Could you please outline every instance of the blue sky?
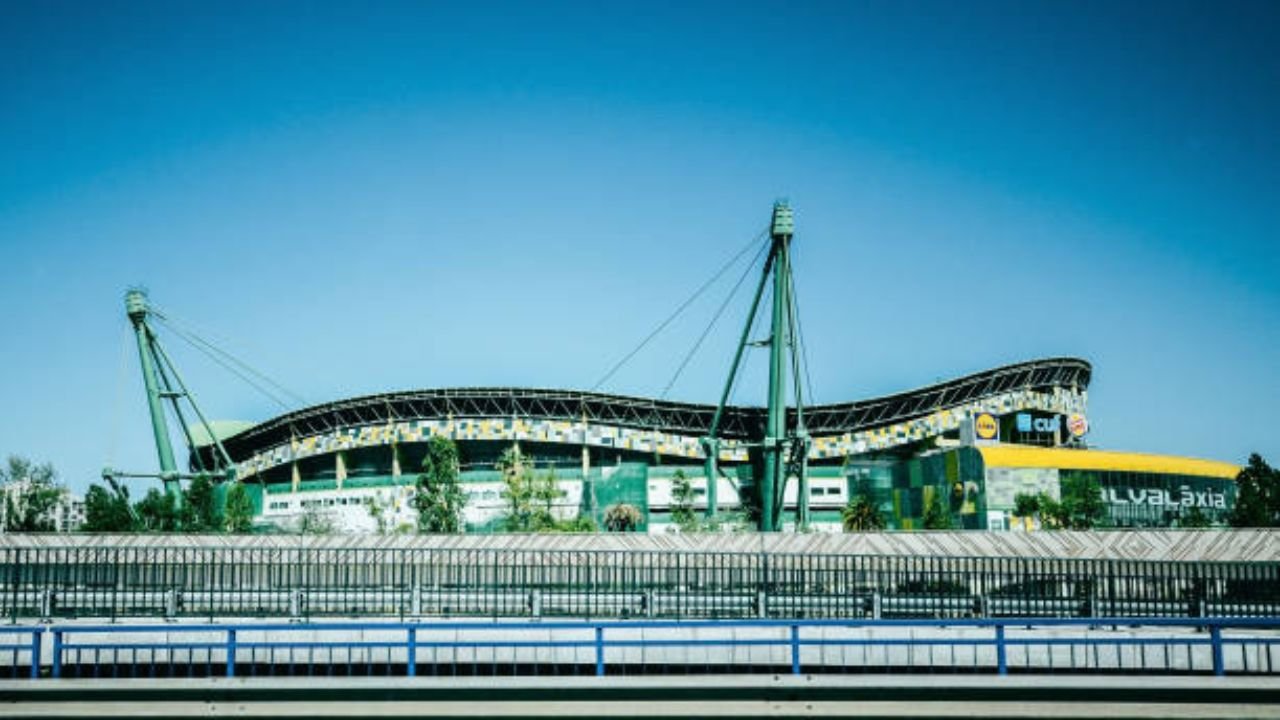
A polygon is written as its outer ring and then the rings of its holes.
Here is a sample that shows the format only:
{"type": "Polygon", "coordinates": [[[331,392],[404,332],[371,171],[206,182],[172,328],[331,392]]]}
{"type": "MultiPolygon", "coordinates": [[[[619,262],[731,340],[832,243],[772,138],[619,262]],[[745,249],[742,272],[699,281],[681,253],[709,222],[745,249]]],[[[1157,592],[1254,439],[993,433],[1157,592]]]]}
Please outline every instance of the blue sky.
{"type": "MultiPolygon", "coordinates": [[[[104,466],[155,468],[137,362],[121,304],[125,287],[145,284],[158,304],[311,401],[412,387],[504,385],[587,388],[766,223],[773,199],[788,196],[797,212],[796,270],[816,400],[830,402],[889,393],[1001,364],[1048,355],[1078,355],[1094,362],[1091,441],[1100,446],[1242,461],[1254,449],[1280,461],[1274,408],[1280,407],[1280,138],[1280,62],[1275,3],[440,3],[57,3],[6,3],[0,13],[0,306],[6,332],[0,347],[0,451],[53,461],[71,486],[83,488],[104,466]]],[[[622,393],[658,394],[732,283],[722,282],[605,386],[622,393]]],[[[171,336],[166,340],[206,410],[218,418],[268,419],[280,408],[171,336]]],[[[746,297],[720,323],[669,394],[674,399],[715,399],[746,297]]],[[[762,396],[762,362],[754,358],[739,401],[762,396]]]]}

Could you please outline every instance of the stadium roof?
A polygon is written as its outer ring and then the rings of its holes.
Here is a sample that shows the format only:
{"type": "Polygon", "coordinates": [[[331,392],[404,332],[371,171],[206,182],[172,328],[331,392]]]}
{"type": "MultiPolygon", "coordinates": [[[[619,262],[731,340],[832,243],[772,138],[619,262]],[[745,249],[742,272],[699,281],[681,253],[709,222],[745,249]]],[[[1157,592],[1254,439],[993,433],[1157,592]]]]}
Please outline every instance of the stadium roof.
{"type": "MultiPolygon", "coordinates": [[[[697,436],[706,434],[716,409],[712,405],[675,402],[648,398],[568,390],[521,388],[454,388],[414,390],[349,398],[294,411],[239,432],[223,441],[233,457],[242,457],[264,448],[287,442],[292,438],[316,435],[341,428],[385,424],[389,422],[446,417],[459,418],[530,417],[575,421],[588,421],[697,436]]],[[[908,420],[997,394],[1020,390],[1086,389],[1091,379],[1091,366],[1086,360],[1064,357],[1017,363],[893,395],[845,403],[806,406],[805,423],[811,435],[843,434],[908,420]]],[[[726,408],[721,434],[725,438],[750,439],[761,436],[765,419],[765,408],[736,406],[726,408]]]]}

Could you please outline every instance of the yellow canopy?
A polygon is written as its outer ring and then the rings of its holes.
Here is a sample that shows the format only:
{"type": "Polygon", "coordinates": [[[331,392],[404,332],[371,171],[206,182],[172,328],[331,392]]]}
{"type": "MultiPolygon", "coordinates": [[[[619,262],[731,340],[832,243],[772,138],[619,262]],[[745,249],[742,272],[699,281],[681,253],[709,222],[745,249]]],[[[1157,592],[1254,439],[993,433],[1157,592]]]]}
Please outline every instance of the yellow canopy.
{"type": "Polygon", "coordinates": [[[1062,448],[1047,448],[1017,445],[991,445],[978,448],[987,467],[1018,468],[1047,468],[1158,473],[1234,479],[1242,468],[1233,464],[1217,461],[1175,456],[1111,451],[1062,448]]]}

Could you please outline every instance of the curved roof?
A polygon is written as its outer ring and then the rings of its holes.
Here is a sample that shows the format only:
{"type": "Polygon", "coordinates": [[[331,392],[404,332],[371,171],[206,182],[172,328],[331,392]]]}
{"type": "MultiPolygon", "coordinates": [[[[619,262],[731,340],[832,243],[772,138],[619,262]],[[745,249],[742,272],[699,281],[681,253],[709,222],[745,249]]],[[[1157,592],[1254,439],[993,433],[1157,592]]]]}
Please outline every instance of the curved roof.
{"type": "MultiPolygon", "coordinates": [[[[446,417],[465,418],[533,417],[574,421],[588,421],[697,436],[706,434],[716,409],[714,405],[675,402],[639,397],[568,390],[519,388],[452,388],[405,391],[355,397],[296,410],[240,432],[223,441],[232,456],[239,458],[298,437],[312,436],[341,428],[384,424],[388,422],[446,417]]],[[[908,420],[985,397],[1017,390],[1086,389],[1091,378],[1091,365],[1084,359],[1061,357],[1012,364],[898,394],[851,402],[805,407],[805,424],[812,435],[836,435],[908,420]]],[[[765,408],[730,405],[722,420],[722,437],[748,440],[763,435],[765,408]]]]}
{"type": "Polygon", "coordinates": [[[210,437],[210,429],[217,440],[223,440],[256,426],[253,422],[237,420],[214,420],[209,422],[208,430],[202,422],[188,425],[188,432],[193,443],[198,447],[204,447],[212,444],[214,439],[210,437]]]}

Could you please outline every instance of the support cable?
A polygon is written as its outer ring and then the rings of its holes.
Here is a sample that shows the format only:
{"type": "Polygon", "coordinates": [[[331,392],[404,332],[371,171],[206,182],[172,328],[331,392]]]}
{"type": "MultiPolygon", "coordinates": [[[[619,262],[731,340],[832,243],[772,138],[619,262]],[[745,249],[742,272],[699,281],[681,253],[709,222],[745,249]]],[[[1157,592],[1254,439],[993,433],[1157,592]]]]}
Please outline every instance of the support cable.
{"type": "MultiPolygon", "coordinates": [[[[263,383],[275,389],[277,402],[282,397],[292,401],[299,406],[305,406],[309,404],[307,400],[264,373],[258,370],[245,361],[214,343],[204,338],[184,323],[178,320],[166,311],[157,310],[153,308],[151,313],[170,330],[181,337],[190,344],[201,346],[206,355],[212,353],[217,355],[263,383]]],[[[287,410],[294,408],[286,405],[287,410]]]]}
{"type": "Polygon", "coordinates": [[[654,338],[691,305],[732,267],[767,235],[768,229],[761,231],[714,274],[710,279],[705,282],[687,299],[682,303],[632,350],[620,360],[599,380],[591,387],[590,392],[596,391],[610,379],[654,338]]]}
{"type": "MultiPolygon", "coordinates": [[[[279,385],[260,373],[199,337],[188,333],[161,319],[166,328],[214,362],[243,381],[286,411],[293,411],[297,407],[289,403],[254,379],[250,373],[279,388],[279,385]],[[222,356],[229,357],[231,361],[225,360],[222,356]],[[246,369],[243,372],[237,365],[246,369]]],[[[300,401],[303,399],[284,389],[279,389],[300,401]]]]}
{"type": "MultiPolygon", "coordinates": [[[[730,391],[726,399],[726,405],[732,405],[736,403],[736,393],[740,386],[740,382],[745,372],[745,365],[738,369],[731,380],[730,391]]],[[[760,325],[763,313],[757,313],[752,319],[752,324],[747,334],[748,337],[755,337],[760,325]]],[[[762,304],[767,305],[772,302],[772,289],[767,286],[762,296],[762,304]]],[[[758,348],[760,343],[753,341],[749,343],[749,347],[758,348]]]]}
{"type": "Polygon", "coordinates": [[[811,402],[816,398],[814,385],[811,378],[809,362],[807,352],[807,345],[804,340],[804,335],[802,325],[802,313],[799,307],[798,293],[793,274],[791,292],[794,309],[796,336],[798,342],[808,396],[811,402]]]}
{"type": "Polygon", "coordinates": [[[665,400],[670,391],[710,333],[761,258],[769,246],[761,245],[755,256],[746,267],[726,298],[720,305],[708,324],[681,362],[659,396],[659,400],[665,400]]]}
{"type": "MultiPolygon", "coordinates": [[[[174,386],[165,367],[165,362],[161,361],[156,364],[156,370],[165,394],[170,401],[171,408],[179,427],[186,442],[191,460],[195,463],[197,472],[205,472],[204,463],[197,448],[179,401],[185,394],[174,389],[174,386]]],[[[153,335],[151,341],[152,354],[161,357],[156,350],[157,345],[153,335]]]]}
{"type": "MultiPolygon", "coordinates": [[[[167,366],[183,396],[185,396],[193,411],[203,426],[211,441],[211,445],[217,450],[217,455],[224,463],[224,468],[234,468],[234,463],[227,451],[213,429],[211,424],[203,414],[193,396],[186,386],[173,363],[163,348],[157,343],[152,344],[161,362],[167,366]]],[[[194,451],[194,444],[191,449],[194,451]]]]}

